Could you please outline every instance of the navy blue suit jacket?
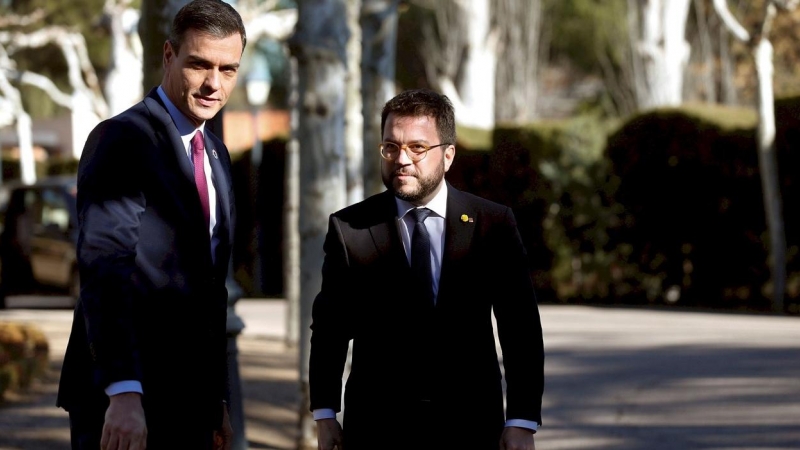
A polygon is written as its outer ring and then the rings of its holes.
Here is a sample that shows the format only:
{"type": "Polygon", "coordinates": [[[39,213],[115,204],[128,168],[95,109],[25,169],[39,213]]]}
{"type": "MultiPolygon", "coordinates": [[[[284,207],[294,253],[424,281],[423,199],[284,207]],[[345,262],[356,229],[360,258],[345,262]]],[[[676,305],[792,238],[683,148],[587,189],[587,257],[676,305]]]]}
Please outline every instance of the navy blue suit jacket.
{"type": "Polygon", "coordinates": [[[108,401],[103,391],[112,381],[139,380],[144,388],[143,402],[148,422],[168,419],[169,406],[183,403],[194,420],[220,423],[223,401],[227,395],[226,338],[227,293],[225,283],[233,239],[234,205],[229,153],[223,143],[209,131],[204,134],[217,196],[217,224],[213,233],[218,242],[212,259],[211,242],[194,182],[192,167],[173,121],[154,88],[144,100],[123,113],[99,124],[88,137],[79,165],[77,198],[79,218],[78,258],[82,289],[62,370],[57,404],[68,410],[104,409],[108,401]]]}
{"type": "Polygon", "coordinates": [[[405,429],[392,439],[385,436],[388,420],[404,421],[419,414],[421,405],[432,404],[431,417],[442,430],[443,448],[496,448],[504,422],[504,402],[501,373],[493,335],[492,310],[497,320],[507,387],[505,413],[511,418],[541,422],[544,353],[540,318],[524,249],[511,209],[448,186],[443,258],[436,307],[421,302],[412,289],[412,275],[396,225],[396,202],[389,190],[332,214],[325,243],[322,289],[314,301],[309,373],[311,409],[341,409],[342,374],[351,338],[353,342],[351,371],[344,392],[344,428],[345,448],[415,449],[421,438],[415,429],[405,429]]]}

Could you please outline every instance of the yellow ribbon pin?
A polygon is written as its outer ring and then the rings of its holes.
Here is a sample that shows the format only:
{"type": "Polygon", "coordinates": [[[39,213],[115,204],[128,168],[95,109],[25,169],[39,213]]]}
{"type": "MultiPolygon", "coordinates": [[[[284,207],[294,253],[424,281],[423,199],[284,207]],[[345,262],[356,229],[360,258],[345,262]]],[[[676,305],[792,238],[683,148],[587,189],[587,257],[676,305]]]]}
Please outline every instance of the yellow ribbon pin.
{"type": "Polygon", "coordinates": [[[466,214],[462,214],[460,217],[460,220],[464,223],[466,223],[471,220],[470,219],[466,214]]]}

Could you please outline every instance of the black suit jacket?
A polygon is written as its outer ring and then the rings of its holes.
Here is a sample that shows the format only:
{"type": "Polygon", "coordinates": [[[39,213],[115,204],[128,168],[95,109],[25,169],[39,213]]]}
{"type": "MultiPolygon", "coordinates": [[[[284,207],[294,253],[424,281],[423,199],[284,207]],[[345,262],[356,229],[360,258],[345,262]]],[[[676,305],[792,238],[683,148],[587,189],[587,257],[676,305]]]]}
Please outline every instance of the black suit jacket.
{"type": "Polygon", "coordinates": [[[223,143],[209,131],[204,134],[217,196],[217,224],[213,233],[217,243],[213,259],[211,242],[194,181],[191,163],[171,117],[154,88],[144,100],[123,113],[99,124],[88,137],[79,165],[77,198],[79,219],[78,260],[82,287],[62,372],[57,405],[73,411],[104,410],[108,401],[103,391],[112,381],[139,380],[144,388],[143,402],[149,428],[172,417],[220,424],[223,399],[227,397],[226,336],[227,293],[225,285],[233,235],[234,207],[229,155],[223,143]],[[188,406],[176,415],[174,405],[188,406]]]}
{"type": "Polygon", "coordinates": [[[331,215],[325,245],[322,289],[314,301],[310,361],[310,396],[312,409],[329,408],[340,411],[341,383],[349,339],[353,339],[352,367],[345,390],[344,439],[355,434],[370,435],[370,429],[386,431],[387,416],[414,414],[421,400],[432,400],[436,422],[465,438],[465,448],[488,448],[476,445],[475,434],[489,435],[488,442],[496,444],[504,422],[501,372],[495,347],[491,311],[496,315],[507,388],[507,417],[541,422],[541,401],[543,389],[543,341],[539,315],[525,251],[511,209],[449,187],[443,259],[436,307],[424,304],[409,291],[412,276],[396,224],[397,209],[393,195],[387,191],[331,215]]]}

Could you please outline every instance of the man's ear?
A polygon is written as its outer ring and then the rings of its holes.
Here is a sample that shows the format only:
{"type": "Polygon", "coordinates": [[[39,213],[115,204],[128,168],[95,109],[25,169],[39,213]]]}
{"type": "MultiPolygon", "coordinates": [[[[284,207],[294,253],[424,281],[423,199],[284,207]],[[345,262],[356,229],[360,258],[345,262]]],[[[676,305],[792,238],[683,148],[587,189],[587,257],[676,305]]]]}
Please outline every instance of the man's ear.
{"type": "Polygon", "coordinates": [[[169,40],[166,40],[164,44],[163,51],[162,64],[163,68],[166,68],[170,60],[175,57],[175,53],[173,48],[169,40]]]}
{"type": "Polygon", "coordinates": [[[456,151],[456,146],[453,144],[447,146],[444,153],[444,162],[445,166],[444,168],[446,173],[448,171],[453,162],[456,151]]]}

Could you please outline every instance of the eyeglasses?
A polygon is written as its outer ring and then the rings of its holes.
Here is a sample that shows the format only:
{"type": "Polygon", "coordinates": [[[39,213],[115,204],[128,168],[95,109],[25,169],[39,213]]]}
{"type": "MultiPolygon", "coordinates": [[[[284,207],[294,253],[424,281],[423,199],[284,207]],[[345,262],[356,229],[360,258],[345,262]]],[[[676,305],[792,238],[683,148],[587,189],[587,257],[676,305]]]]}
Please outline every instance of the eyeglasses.
{"type": "Polygon", "coordinates": [[[399,157],[401,149],[405,149],[407,155],[412,162],[419,162],[425,158],[429,150],[437,147],[451,145],[448,143],[443,143],[431,146],[420,143],[413,143],[400,145],[390,142],[383,142],[380,146],[380,153],[383,158],[389,161],[394,161],[399,157]]]}

